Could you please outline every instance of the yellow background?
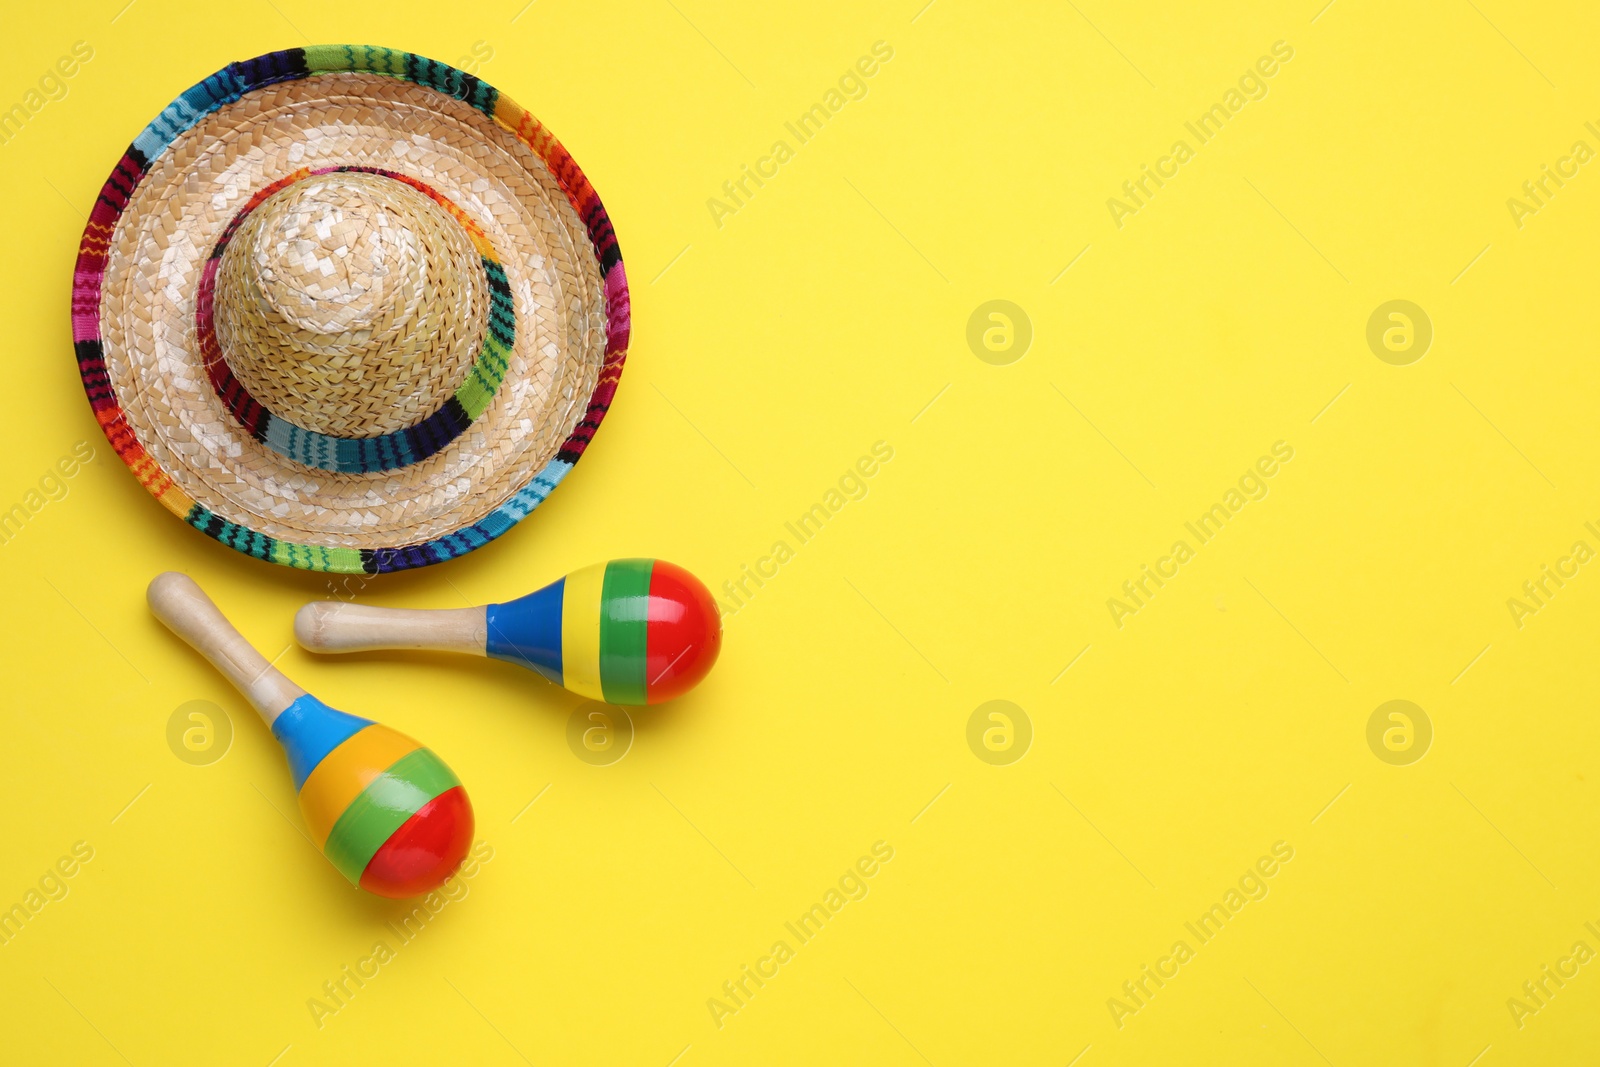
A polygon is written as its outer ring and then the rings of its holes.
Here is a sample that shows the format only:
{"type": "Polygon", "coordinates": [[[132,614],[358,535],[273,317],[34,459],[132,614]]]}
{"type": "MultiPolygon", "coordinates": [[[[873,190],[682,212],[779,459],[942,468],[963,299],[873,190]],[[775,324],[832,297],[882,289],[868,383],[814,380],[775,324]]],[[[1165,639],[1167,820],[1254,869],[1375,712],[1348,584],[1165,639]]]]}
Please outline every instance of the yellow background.
{"type": "Polygon", "coordinates": [[[1506,1002],[1600,923],[1595,702],[1600,580],[1591,562],[1519,630],[1505,602],[1600,522],[1593,273],[1600,181],[1593,162],[1519,229],[1505,203],[1600,122],[1593,5],[1298,3],[997,5],[951,0],[768,6],[688,0],[440,4],[103,0],[8,6],[0,39],[0,107],[18,100],[79,39],[96,54],[0,153],[0,306],[6,331],[0,508],[16,503],[80,439],[99,457],[0,550],[6,594],[0,906],[10,907],[78,840],[95,856],[0,954],[4,1058],[77,1063],[429,1063],[746,1064],[1561,1064],[1586,1061],[1600,1038],[1600,964],[1590,963],[1519,1029],[1506,1002]],[[511,597],[608,556],[655,555],[685,564],[721,592],[880,439],[895,457],[727,623],[722,662],[694,695],[639,715],[633,750],[610,767],[581,763],[565,742],[575,697],[502,663],[387,653],[325,661],[289,646],[291,613],[328,580],[248,560],[182,526],[145,494],[98,435],[72,365],[68,284],[84,214],[120,151],[173,96],[228,61],[309,42],[379,42],[451,61],[488,47],[481,75],[544,120],[584,166],[615,222],[633,286],[634,341],[615,406],[575,474],[520,529],[464,560],[340,590],[366,603],[451,607],[511,597]],[[241,699],[146,612],[144,584],[169,567],[192,573],[270,658],[332,705],[376,717],[436,748],[468,784],[493,860],[338,1013],[317,1026],[306,1002],[383,938],[403,906],[360,895],[307,847],[280,751],[241,699]],[[1295,458],[1136,615],[1115,626],[1106,603],[1280,439],[1295,458]],[[881,39],[895,54],[828,126],[719,229],[705,203],[881,39]],[[1295,56],[1139,213],[1115,226],[1105,204],[1280,39],[1295,56]],[[895,850],[869,887],[719,1029],[706,1005],[880,839],[895,850]],[[1116,1025],[1107,1004],[1279,840],[1295,858],[1139,1012],[1116,1025]],[[1380,362],[1364,340],[1368,315],[1389,299],[1411,299],[1432,318],[1432,350],[1408,367],[1380,362]],[[188,700],[212,700],[232,716],[232,750],[209,767],[184,764],[166,746],[167,718],[188,700]],[[1433,723],[1433,749],[1411,766],[1386,765],[1366,745],[1368,716],[1389,699],[1413,700],[1433,723]],[[967,748],[967,718],[993,698],[1023,707],[1035,734],[1022,761],[993,767],[967,748]],[[1022,306],[1035,334],[1023,359],[994,367],[967,348],[967,318],[991,298],[1022,306]]]}

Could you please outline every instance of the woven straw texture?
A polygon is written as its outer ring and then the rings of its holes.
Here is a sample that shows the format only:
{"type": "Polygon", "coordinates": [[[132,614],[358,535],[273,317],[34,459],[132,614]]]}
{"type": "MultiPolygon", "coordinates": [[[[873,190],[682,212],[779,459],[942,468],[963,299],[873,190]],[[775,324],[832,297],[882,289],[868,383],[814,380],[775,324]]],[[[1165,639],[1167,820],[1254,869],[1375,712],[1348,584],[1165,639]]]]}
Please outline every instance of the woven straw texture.
{"type": "Polygon", "coordinates": [[[625,360],[630,325],[626,277],[605,210],[570,156],[534,119],[491,87],[448,66],[385,48],[324,46],[280,52],[230,66],[183,94],[136,139],[103,190],[84,235],[74,282],[73,327],[80,369],[95,414],[120,455],[161,503],[204,532],[259,559],[319,570],[378,573],[435,563],[469,551],[502,533],[543,500],[581,455],[609,404],[625,360]]]}
{"type": "Polygon", "coordinates": [[[308,177],[269,197],[234,233],[222,257],[215,283],[215,332],[232,374],[261,404],[308,429],[335,436],[376,436],[413,424],[440,407],[466,377],[487,330],[488,285],[470,237],[446,211],[421,192],[380,175],[335,173],[308,177]]]}

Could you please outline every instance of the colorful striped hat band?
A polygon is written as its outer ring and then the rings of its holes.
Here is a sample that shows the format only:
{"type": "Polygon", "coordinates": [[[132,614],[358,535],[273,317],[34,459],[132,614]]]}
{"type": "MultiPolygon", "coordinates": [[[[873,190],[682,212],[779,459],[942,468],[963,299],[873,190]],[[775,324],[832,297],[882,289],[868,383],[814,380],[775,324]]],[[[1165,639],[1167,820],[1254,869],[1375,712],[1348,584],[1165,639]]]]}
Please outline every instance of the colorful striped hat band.
{"type": "Polygon", "coordinates": [[[136,138],[101,191],[83,237],[73,283],[72,325],[80,372],[95,415],[119,455],[161,504],[201,531],[246,554],[290,566],[346,573],[384,573],[452,559],[502,534],[541,502],[582,455],[611,402],[624,364],[630,329],[628,286],[615,236],[598,196],[566,151],[532,116],[474,76],[410,53],[365,46],[320,46],[274,53],[228,66],[185,92],[136,138]]]}
{"type": "Polygon", "coordinates": [[[274,451],[319,469],[359,473],[395,469],[428,457],[452,442],[488,406],[503,378],[515,336],[515,314],[504,270],[482,230],[456,206],[420,181],[373,168],[335,167],[313,171],[306,167],[262,189],[234,216],[206,262],[196,298],[196,336],[208,376],[220,399],[243,427],[274,451]],[[435,220],[417,211],[404,229],[394,228],[395,208],[408,206],[383,184],[348,179],[330,196],[330,182],[307,181],[318,176],[348,174],[378,175],[418,190],[449,214],[471,240],[470,257],[480,257],[481,271],[470,260],[452,263],[448,248],[416,248],[431,257],[418,265],[438,275],[437,284],[413,289],[400,309],[389,308],[391,329],[407,330],[396,337],[372,336],[366,299],[389,278],[389,259],[407,251],[419,231],[443,237],[435,220]],[[419,387],[402,380],[405,371],[429,372],[447,366],[451,352],[414,351],[419,333],[409,319],[442,318],[450,329],[445,335],[453,347],[478,346],[478,356],[455,393],[409,425],[371,437],[343,437],[302,426],[270,412],[232,370],[263,376],[267,388],[293,396],[302,393],[313,418],[348,429],[371,429],[427,398],[426,378],[419,387]],[[325,259],[308,262],[296,240],[268,251],[285,251],[290,280],[263,270],[262,258],[248,254],[262,233],[314,231],[333,198],[347,199],[352,212],[338,211],[327,235],[345,249],[372,234],[352,231],[372,205],[385,238],[372,241],[381,272],[361,286],[325,259]],[[334,318],[338,326],[362,325],[370,360],[350,359],[341,338],[295,329],[278,306],[294,301],[297,311],[334,318]],[[344,382],[299,374],[302,359],[333,348],[339,365],[355,363],[356,373],[344,382]],[[230,247],[224,305],[235,342],[225,351],[218,340],[215,309],[218,272],[230,247]],[[243,242],[231,243],[258,207],[270,199],[272,207],[257,215],[243,242]],[[325,273],[338,279],[324,290],[317,285],[325,273]],[[351,393],[350,404],[338,404],[340,392],[351,393]],[[300,214],[290,221],[280,216],[298,208],[300,214]],[[385,385],[398,396],[386,404],[385,385]]]}

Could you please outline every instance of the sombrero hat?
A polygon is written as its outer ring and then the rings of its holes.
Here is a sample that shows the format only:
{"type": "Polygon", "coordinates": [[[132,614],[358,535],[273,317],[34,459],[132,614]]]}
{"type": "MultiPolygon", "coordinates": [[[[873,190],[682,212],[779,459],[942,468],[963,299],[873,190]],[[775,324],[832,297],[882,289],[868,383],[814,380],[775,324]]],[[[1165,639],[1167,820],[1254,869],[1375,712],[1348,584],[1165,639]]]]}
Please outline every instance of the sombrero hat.
{"type": "Polygon", "coordinates": [[[278,52],[232,64],[184,92],[136,138],[103,187],[84,233],[73,282],[72,327],[81,376],[96,417],[114,448],[152,494],[190,525],[249,556],[312,570],[371,574],[423,566],[459,556],[499,536],[540,504],[577,461],[607,410],[623,368],[630,328],[628,287],[615,236],[599,199],[572,158],[532,116],[486,83],[455,68],[405,52],[366,46],[322,46],[278,52]]]}

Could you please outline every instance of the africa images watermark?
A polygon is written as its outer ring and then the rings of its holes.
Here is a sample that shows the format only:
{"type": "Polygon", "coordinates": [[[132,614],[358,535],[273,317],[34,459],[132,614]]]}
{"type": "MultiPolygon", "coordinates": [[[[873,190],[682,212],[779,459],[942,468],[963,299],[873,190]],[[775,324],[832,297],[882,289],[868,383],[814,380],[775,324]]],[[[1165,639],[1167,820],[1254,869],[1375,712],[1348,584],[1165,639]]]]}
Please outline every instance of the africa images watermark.
{"type": "Polygon", "coordinates": [[[782,565],[795,558],[797,547],[807,544],[849,503],[865,499],[869,492],[868,481],[886,464],[894,458],[894,448],[881,439],[871,446],[870,455],[863,455],[839,477],[835,487],[830,487],[818,501],[792,521],[784,524],[786,530],[794,538],[795,544],[780,538],[774,542],[769,553],[756,559],[753,565],[741,564],[739,577],[724,582],[722,589],[728,600],[717,599],[719,615],[725,617],[735,615],[748,604],[766,583],[777,576],[782,565]]]}
{"type": "Polygon", "coordinates": [[[817,937],[828,922],[835,918],[849,903],[864,900],[870,891],[869,880],[894,858],[895,849],[884,840],[873,842],[869,855],[861,856],[824,893],[820,902],[814,903],[796,919],[783,925],[796,944],[782,938],[774,942],[767,953],[757,958],[753,964],[742,964],[738,976],[723,983],[721,995],[708,998],[706,1004],[713,1023],[720,1030],[729,1016],[735,1015],[749,1004],[756,994],[779,975],[781,967],[795,958],[798,946],[804,946],[817,937]]]}
{"type": "Polygon", "coordinates": [[[1214,103],[1194,120],[1184,122],[1184,128],[1195,138],[1196,146],[1181,138],[1174,142],[1168,154],[1157,158],[1153,164],[1141,164],[1139,176],[1123,182],[1122,191],[1126,198],[1110,197],[1106,203],[1112,223],[1119,231],[1125,224],[1125,217],[1139,213],[1167,182],[1177,177],[1181,167],[1196,156],[1198,147],[1203,147],[1221,133],[1225,125],[1251,102],[1264,99],[1269,93],[1268,83],[1295,55],[1294,49],[1284,40],[1273,42],[1269,55],[1262,55],[1223,95],[1220,102],[1214,103]]]}
{"type": "Polygon", "coordinates": [[[37,88],[29,88],[18,102],[0,111],[0,145],[6,145],[19,135],[24,126],[51,102],[63,100],[69,93],[68,80],[75,76],[95,55],[93,47],[81,39],[71,46],[69,54],[63,55],[37,79],[37,88]]]}
{"type": "Polygon", "coordinates": [[[1123,1029],[1127,1018],[1142,1010],[1166,984],[1178,976],[1182,967],[1197,956],[1197,946],[1207,945],[1221,933],[1227,923],[1237,917],[1249,903],[1263,901],[1270,892],[1269,880],[1294,858],[1294,847],[1282,839],[1271,846],[1270,855],[1261,855],[1222,896],[1220,902],[1214,903],[1194,921],[1183,924],[1196,941],[1196,946],[1181,938],[1174,942],[1169,953],[1142,967],[1136,977],[1123,983],[1121,995],[1108,998],[1106,1005],[1116,1029],[1123,1029]]]}
{"type": "MultiPolygon", "coordinates": [[[[1249,502],[1264,500],[1271,490],[1267,481],[1295,456],[1293,447],[1281,439],[1272,445],[1270,455],[1262,455],[1222,496],[1220,502],[1215,503],[1195,520],[1184,524],[1199,546],[1204,546],[1216,537],[1227,523],[1241,512],[1249,502]]],[[[1123,628],[1127,616],[1135,615],[1149,603],[1166,583],[1177,577],[1183,564],[1195,558],[1198,549],[1180,538],[1172,544],[1169,554],[1157,558],[1153,565],[1142,564],[1138,575],[1122,584],[1123,597],[1112,596],[1106,603],[1113,623],[1119,630],[1123,628]]]]}
{"type": "MultiPolygon", "coordinates": [[[[1584,165],[1597,156],[1595,151],[1585,140],[1577,140],[1572,144],[1569,153],[1556,159],[1553,169],[1550,164],[1542,164],[1540,174],[1522,183],[1522,195],[1508,198],[1505,204],[1518,231],[1525,226],[1526,217],[1534,215],[1549,204],[1568,181],[1576,178],[1584,165]]],[[[1600,140],[1600,131],[1592,120],[1584,124],[1590,134],[1600,140]]]]}
{"type": "MultiPolygon", "coordinates": [[[[1507,598],[1506,605],[1516,628],[1520,631],[1525,625],[1525,619],[1536,614],[1547,605],[1567,583],[1577,577],[1582,566],[1595,557],[1595,550],[1583,540],[1573,542],[1569,554],[1557,558],[1553,564],[1542,564],[1540,573],[1534,578],[1524,581],[1520,595],[1507,598]]],[[[1585,528],[1599,539],[1600,533],[1592,522],[1585,522],[1585,528]]]]}
{"type": "Polygon", "coordinates": [[[9,945],[22,931],[25,926],[36,919],[41,911],[50,903],[64,900],[71,890],[68,880],[76,876],[84,865],[93,860],[96,851],[88,842],[80,840],[73,844],[69,854],[64,854],[37,879],[37,887],[30,887],[19,901],[0,913],[0,945],[9,945]]]}
{"type": "Polygon", "coordinates": [[[398,948],[412,942],[447,905],[465,899],[471,890],[466,882],[476,876],[481,866],[494,859],[494,848],[480,839],[460,867],[437,889],[429,893],[397,922],[390,920],[385,924],[394,936],[394,947],[387,938],[376,941],[367,955],[343,966],[335,977],[323,983],[322,992],[307,999],[306,1005],[317,1028],[322,1030],[328,1019],[349,1006],[359,991],[380,974],[382,967],[397,958],[398,948]]]}
{"type": "Polygon", "coordinates": [[[765,154],[757,158],[753,164],[741,164],[739,175],[723,183],[721,196],[708,197],[706,204],[712,220],[719,230],[724,226],[726,218],[738,213],[767,182],[777,177],[782,166],[794,158],[798,150],[818,135],[829,121],[840,113],[850,102],[863,100],[869,93],[868,80],[894,57],[894,48],[882,40],[873,43],[869,54],[862,55],[837,80],[836,87],[830,87],[819,100],[802,112],[795,120],[784,122],[785,131],[794,139],[794,145],[786,138],[776,139],[765,154]]]}
{"type": "Polygon", "coordinates": [[[478,75],[484,65],[493,60],[496,54],[494,47],[485,40],[480,39],[474,42],[469,52],[457,59],[454,65],[467,74],[478,75]]]}
{"type": "MultiPolygon", "coordinates": [[[[1549,963],[1542,964],[1540,974],[1522,984],[1522,996],[1507,998],[1506,1005],[1513,1023],[1519,1031],[1525,1027],[1527,1018],[1538,1014],[1573,979],[1577,977],[1582,967],[1596,957],[1595,951],[1583,940],[1574,942],[1569,953],[1557,959],[1553,969],[1549,963]]],[[[1590,934],[1600,939],[1600,931],[1592,921],[1583,923],[1590,934]]]]}
{"type": "Polygon", "coordinates": [[[0,513],[0,546],[7,545],[19,535],[24,526],[50,503],[64,500],[71,490],[67,480],[74,478],[83,467],[95,459],[95,449],[86,441],[78,441],[69,454],[62,455],[38,480],[38,488],[28,488],[19,501],[0,513]]]}

